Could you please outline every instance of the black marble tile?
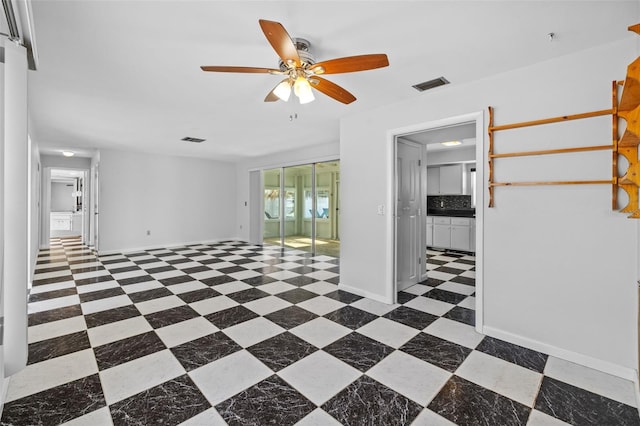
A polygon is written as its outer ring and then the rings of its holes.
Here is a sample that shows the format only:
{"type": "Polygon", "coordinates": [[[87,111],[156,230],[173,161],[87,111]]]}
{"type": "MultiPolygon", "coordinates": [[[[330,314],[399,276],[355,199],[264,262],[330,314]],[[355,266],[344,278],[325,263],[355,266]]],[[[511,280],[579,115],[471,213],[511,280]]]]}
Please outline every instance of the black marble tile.
{"type": "Polygon", "coordinates": [[[317,294],[301,288],[298,288],[290,290],[277,294],[276,296],[291,303],[295,304],[320,296],[317,294]]]}
{"type": "Polygon", "coordinates": [[[113,268],[109,268],[109,272],[112,274],[116,274],[130,272],[143,270],[138,266],[136,265],[130,265],[132,266],[127,266],[111,269],[113,268]]]}
{"type": "Polygon", "coordinates": [[[493,356],[518,365],[540,373],[543,373],[548,357],[548,355],[529,349],[494,338],[486,336],[480,344],[475,349],[493,356]]]}
{"type": "Polygon", "coordinates": [[[250,263],[254,263],[255,261],[251,259],[249,259],[243,258],[245,259],[240,259],[229,261],[232,263],[239,265],[250,263]]]}
{"type": "Polygon", "coordinates": [[[101,371],[124,363],[165,349],[167,348],[154,331],[149,332],[137,335],[93,348],[98,367],[101,371]]]}
{"type": "Polygon", "coordinates": [[[202,265],[198,266],[196,266],[188,268],[182,269],[183,272],[187,274],[192,274],[202,272],[211,271],[212,269],[206,266],[202,265]]]}
{"type": "Polygon", "coordinates": [[[189,306],[184,305],[145,315],[145,317],[149,324],[155,329],[178,323],[190,319],[200,316],[198,313],[189,306]]]}
{"type": "Polygon", "coordinates": [[[394,349],[382,343],[355,332],[353,332],[323,348],[323,350],[346,363],[363,372],[368,370],[387,356],[394,351],[394,349]]]}
{"type": "Polygon", "coordinates": [[[264,316],[266,318],[280,326],[286,329],[290,329],[319,317],[315,314],[297,306],[289,306],[289,307],[273,312],[264,316]]]}
{"type": "Polygon", "coordinates": [[[264,274],[270,274],[275,273],[283,271],[273,266],[267,266],[265,267],[252,269],[254,272],[264,274]]]}
{"type": "Polygon", "coordinates": [[[463,301],[468,296],[448,291],[436,288],[429,291],[422,296],[441,301],[452,304],[457,304],[463,301]]]}
{"type": "Polygon", "coordinates": [[[98,260],[94,257],[91,258],[76,260],[71,260],[74,258],[70,258],[67,263],[73,268],[73,265],[79,265],[94,262],[98,260]]]}
{"type": "Polygon", "coordinates": [[[367,376],[363,375],[320,407],[344,425],[409,425],[420,413],[423,407],[367,376]]]}
{"type": "Polygon", "coordinates": [[[448,260],[444,260],[434,259],[433,256],[429,258],[427,263],[441,266],[451,262],[448,260]]]}
{"type": "Polygon", "coordinates": [[[154,254],[155,257],[160,258],[172,256],[176,255],[176,253],[169,251],[170,252],[160,253],[154,254]]]}
{"type": "Polygon", "coordinates": [[[143,251],[143,252],[128,253],[124,255],[128,258],[134,258],[138,257],[147,256],[149,253],[143,251]]]}
{"type": "Polygon", "coordinates": [[[111,405],[110,410],[114,425],[177,425],[189,419],[210,408],[210,404],[188,375],[183,375],[111,405]]]}
{"type": "Polygon", "coordinates": [[[228,297],[237,302],[243,304],[255,300],[270,296],[270,294],[256,288],[252,288],[225,295],[228,297]]]}
{"type": "Polygon", "coordinates": [[[280,426],[293,425],[314,410],[316,406],[278,376],[274,375],[248,388],[229,399],[220,403],[215,407],[225,421],[231,426],[262,425],[276,425],[280,426]]]}
{"type": "Polygon", "coordinates": [[[117,296],[125,294],[124,290],[120,287],[116,287],[87,293],[83,293],[79,295],[81,303],[117,296]]]}
{"type": "Polygon", "coordinates": [[[475,326],[475,317],[476,313],[475,310],[464,308],[459,306],[455,306],[442,317],[464,323],[468,325],[475,326]]]}
{"type": "Polygon", "coordinates": [[[278,371],[292,364],[318,350],[319,349],[287,331],[247,348],[249,352],[274,371],[278,371]]]}
{"type": "Polygon", "coordinates": [[[159,288],[138,292],[129,294],[129,298],[135,303],[139,303],[141,302],[159,298],[173,295],[173,293],[168,289],[164,287],[159,288]]]}
{"type": "Polygon", "coordinates": [[[458,263],[470,265],[474,265],[476,264],[475,260],[463,259],[458,259],[454,261],[457,263],[458,263]]]}
{"type": "Polygon", "coordinates": [[[414,309],[405,306],[401,306],[383,316],[386,318],[395,321],[414,328],[422,330],[440,317],[414,309]]]}
{"type": "Polygon", "coordinates": [[[63,289],[39,293],[33,293],[29,295],[29,302],[35,302],[53,299],[56,298],[68,296],[77,294],[77,291],[75,287],[63,289]]]}
{"type": "Polygon", "coordinates": [[[429,403],[428,408],[443,417],[458,425],[502,425],[506,426],[517,425],[526,425],[531,409],[524,405],[457,376],[452,376],[433,400],[429,403]]]}
{"type": "Polygon", "coordinates": [[[187,371],[195,369],[239,351],[243,348],[222,332],[218,332],[187,342],[169,349],[187,371]]]}
{"type": "Polygon", "coordinates": [[[55,321],[69,318],[82,315],[82,311],[81,306],[79,304],[35,313],[28,315],[28,326],[33,326],[55,321]]]}
{"type": "Polygon", "coordinates": [[[422,360],[439,367],[448,371],[453,372],[457,369],[472,351],[471,349],[462,346],[446,340],[424,333],[420,333],[400,348],[400,350],[422,360]]]}
{"type": "Polygon", "coordinates": [[[627,405],[549,377],[545,376],[536,400],[535,408],[551,416],[573,425],[640,425],[640,419],[637,409],[627,405]]]}
{"type": "Polygon", "coordinates": [[[326,282],[337,285],[340,283],[340,278],[339,276],[335,276],[337,277],[333,277],[328,279],[323,280],[326,282]]]}
{"type": "Polygon", "coordinates": [[[214,286],[227,283],[229,282],[238,281],[234,278],[226,275],[221,275],[223,276],[211,277],[213,278],[200,279],[199,281],[209,286],[214,286]]]}
{"type": "Polygon", "coordinates": [[[246,271],[247,269],[240,266],[230,266],[232,267],[227,267],[219,269],[217,270],[220,272],[225,274],[229,274],[239,272],[246,271]]]}
{"type": "Polygon", "coordinates": [[[210,288],[201,289],[179,294],[177,296],[185,302],[187,303],[191,303],[202,300],[219,296],[221,294],[216,291],[210,288]]]}
{"type": "Polygon", "coordinates": [[[58,267],[40,268],[35,270],[34,273],[35,275],[48,273],[51,272],[57,272],[71,269],[68,267],[70,266],[56,266],[58,267]]]}
{"type": "Polygon", "coordinates": [[[68,281],[73,281],[73,277],[69,271],[69,275],[62,276],[43,279],[35,279],[32,281],[32,285],[35,286],[50,284],[68,281]]]}
{"type": "Polygon", "coordinates": [[[359,328],[378,318],[378,316],[351,306],[345,306],[337,310],[327,314],[324,317],[344,326],[354,330],[359,328]]]}
{"type": "Polygon", "coordinates": [[[0,425],[56,425],[64,423],[106,406],[100,380],[98,374],[95,374],[6,403],[5,402],[0,425]]]}
{"type": "Polygon", "coordinates": [[[165,262],[171,265],[178,265],[182,263],[186,263],[191,262],[193,261],[189,258],[185,257],[181,258],[170,260],[168,260],[165,262]]]}
{"type": "Polygon", "coordinates": [[[196,262],[202,263],[200,264],[206,265],[218,263],[223,262],[224,260],[217,258],[213,258],[211,259],[205,259],[199,260],[196,262]]]}
{"type": "Polygon", "coordinates": [[[242,306],[236,306],[231,308],[210,314],[204,317],[220,329],[224,329],[238,324],[257,317],[260,315],[242,306]]]}
{"type": "Polygon", "coordinates": [[[148,274],[159,274],[159,273],[171,271],[176,270],[176,268],[172,266],[158,266],[160,267],[148,268],[150,269],[145,269],[148,274]]]}
{"type": "Polygon", "coordinates": [[[134,277],[121,279],[117,280],[119,284],[124,286],[134,284],[151,281],[154,281],[154,278],[151,276],[146,274],[144,275],[134,277]]]}
{"type": "Polygon", "coordinates": [[[456,276],[449,281],[453,282],[472,286],[475,286],[475,278],[471,278],[462,276],[456,276]]]}
{"type": "Polygon", "coordinates": [[[33,364],[64,355],[90,348],[91,347],[86,330],[82,331],[28,344],[28,364],[33,364]]]}
{"type": "Polygon", "coordinates": [[[151,263],[155,263],[159,261],[159,259],[155,258],[151,258],[139,260],[134,260],[134,263],[138,265],[142,265],[151,263]]]}
{"type": "Polygon", "coordinates": [[[254,286],[258,286],[275,282],[277,281],[276,279],[263,275],[259,275],[261,276],[258,276],[241,280],[243,282],[250,285],[254,286]]]}
{"type": "Polygon", "coordinates": [[[309,266],[302,266],[295,268],[291,269],[287,269],[291,272],[303,275],[305,274],[309,274],[313,272],[316,272],[317,270],[309,266]]]}
{"type": "Polygon", "coordinates": [[[88,328],[95,327],[119,321],[142,315],[134,305],[129,305],[127,306],[120,307],[113,309],[107,310],[85,315],[85,320],[88,328]]]}
{"type": "Polygon", "coordinates": [[[81,286],[85,285],[101,283],[102,282],[112,281],[115,279],[110,275],[100,275],[102,276],[93,277],[82,279],[75,280],[76,287],[77,286],[81,286]]]}
{"type": "Polygon", "coordinates": [[[160,279],[159,282],[166,286],[169,286],[183,283],[193,281],[196,279],[188,275],[177,275],[179,276],[169,277],[171,278],[160,279]]]}
{"type": "Polygon", "coordinates": [[[324,295],[324,296],[344,303],[349,304],[354,302],[363,298],[363,297],[352,293],[341,290],[337,290],[335,291],[324,295]]]}
{"type": "Polygon", "coordinates": [[[414,299],[417,295],[401,291],[402,292],[398,292],[397,297],[397,303],[402,304],[404,304],[414,299]]]}
{"type": "Polygon", "coordinates": [[[110,259],[104,260],[100,260],[100,262],[104,265],[112,265],[120,263],[125,263],[131,262],[126,257],[122,257],[120,258],[110,259]]]}
{"type": "Polygon", "coordinates": [[[319,281],[320,280],[316,279],[306,276],[301,275],[301,276],[294,277],[283,280],[285,282],[299,287],[302,286],[314,283],[319,281]]]}

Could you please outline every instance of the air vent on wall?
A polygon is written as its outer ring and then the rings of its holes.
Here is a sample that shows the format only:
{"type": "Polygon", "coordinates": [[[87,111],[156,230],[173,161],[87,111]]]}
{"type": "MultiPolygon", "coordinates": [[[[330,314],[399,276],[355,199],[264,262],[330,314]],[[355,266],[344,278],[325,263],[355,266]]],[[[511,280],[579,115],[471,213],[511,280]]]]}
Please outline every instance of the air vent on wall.
{"type": "Polygon", "coordinates": [[[449,82],[446,78],[442,77],[441,77],[434,79],[421,83],[412,86],[412,87],[421,92],[427,90],[447,84],[449,84],[449,82]]]}
{"type": "Polygon", "coordinates": [[[195,143],[200,143],[205,141],[205,139],[190,137],[185,137],[180,140],[195,143]]]}

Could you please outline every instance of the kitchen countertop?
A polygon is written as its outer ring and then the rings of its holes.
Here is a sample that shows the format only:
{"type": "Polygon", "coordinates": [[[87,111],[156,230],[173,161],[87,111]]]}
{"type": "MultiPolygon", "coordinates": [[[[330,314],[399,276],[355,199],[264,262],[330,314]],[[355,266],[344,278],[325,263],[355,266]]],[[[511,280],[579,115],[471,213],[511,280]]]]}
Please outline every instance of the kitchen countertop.
{"type": "Polygon", "coordinates": [[[429,216],[440,216],[461,217],[468,217],[475,218],[475,209],[428,209],[427,214],[429,216]]]}

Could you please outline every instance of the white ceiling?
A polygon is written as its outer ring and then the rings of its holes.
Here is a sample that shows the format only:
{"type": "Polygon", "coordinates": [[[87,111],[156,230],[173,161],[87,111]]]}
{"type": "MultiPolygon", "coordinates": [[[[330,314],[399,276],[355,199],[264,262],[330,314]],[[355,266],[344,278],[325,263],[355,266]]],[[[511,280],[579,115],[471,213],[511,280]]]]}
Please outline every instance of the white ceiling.
{"type": "Polygon", "coordinates": [[[640,21],[639,1],[382,1],[143,1],[31,0],[39,60],[38,71],[29,71],[30,131],[44,153],[54,153],[64,149],[75,149],[87,156],[94,149],[109,147],[234,161],[339,140],[339,118],[379,106],[430,94],[418,92],[410,86],[443,75],[454,85],[631,36],[626,27],[640,21]],[[316,92],[316,101],[302,106],[292,102],[263,103],[264,96],[279,82],[279,76],[250,74],[204,73],[199,65],[224,65],[277,67],[277,57],[258,26],[259,18],[280,21],[292,36],[310,40],[316,60],[370,53],[387,53],[390,67],[363,72],[326,76],[353,93],[359,100],[347,106],[316,92]],[[186,136],[206,138],[203,144],[188,144],[179,140],[186,136]],[[554,31],[556,39],[550,43],[546,34],[554,31]],[[290,122],[289,116],[297,113],[298,118],[290,122]]]}

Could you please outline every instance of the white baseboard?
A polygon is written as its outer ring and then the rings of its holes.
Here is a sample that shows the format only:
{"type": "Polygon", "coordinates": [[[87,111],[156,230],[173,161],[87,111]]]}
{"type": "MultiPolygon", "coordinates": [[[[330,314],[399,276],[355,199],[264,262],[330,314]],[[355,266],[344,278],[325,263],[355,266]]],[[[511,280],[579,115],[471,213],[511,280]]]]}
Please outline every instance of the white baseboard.
{"type": "Polygon", "coordinates": [[[364,297],[386,304],[390,304],[387,299],[377,294],[373,293],[341,283],[338,284],[338,289],[345,291],[364,297]]]}
{"type": "Polygon", "coordinates": [[[607,361],[595,358],[576,352],[561,348],[542,342],[524,337],[508,332],[488,326],[484,326],[482,332],[483,334],[521,346],[531,349],[584,366],[637,383],[638,378],[636,370],[618,365],[607,361]]]}
{"type": "Polygon", "coordinates": [[[113,254],[128,253],[147,250],[162,248],[180,247],[182,246],[202,244],[209,244],[218,243],[222,241],[237,241],[237,238],[221,238],[221,239],[198,241],[183,242],[161,243],[157,243],[152,245],[139,247],[125,248],[109,250],[99,250],[97,254],[101,256],[113,254]]]}

